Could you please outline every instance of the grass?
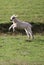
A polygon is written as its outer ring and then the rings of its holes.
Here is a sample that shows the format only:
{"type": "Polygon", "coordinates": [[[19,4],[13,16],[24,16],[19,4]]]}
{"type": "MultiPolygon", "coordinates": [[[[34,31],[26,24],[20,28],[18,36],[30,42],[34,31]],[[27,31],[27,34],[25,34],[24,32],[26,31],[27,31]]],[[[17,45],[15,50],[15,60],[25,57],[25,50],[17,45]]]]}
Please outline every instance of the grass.
{"type": "Polygon", "coordinates": [[[34,38],[35,36],[34,40],[30,41],[32,42],[26,41],[27,37],[24,35],[25,36],[19,35],[14,36],[6,35],[1,35],[0,38],[0,65],[44,65],[44,36],[40,35],[35,35],[34,38]]]}
{"type": "Polygon", "coordinates": [[[22,20],[32,22],[30,21],[35,22],[39,22],[44,23],[44,0],[17,0],[19,1],[15,0],[0,0],[0,23],[11,22],[9,20],[11,15],[16,14],[20,16],[18,18],[22,20]]]}
{"type": "MultiPolygon", "coordinates": [[[[16,36],[12,35],[14,36],[7,34],[3,34],[1,35],[0,33],[0,65],[44,65],[44,36],[40,35],[41,34],[37,35],[39,34],[34,35],[35,38],[30,42],[25,40],[28,38],[24,35],[14,35],[16,36]]],[[[9,19],[10,21],[10,16],[14,14],[20,15],[17,17],[21,20],[32,22],[34,22],[38,24],[38,21],[40,23],[44,23],[44,0],[0,0],[0,23],[9,23],[10,22],[9,19]]]]}

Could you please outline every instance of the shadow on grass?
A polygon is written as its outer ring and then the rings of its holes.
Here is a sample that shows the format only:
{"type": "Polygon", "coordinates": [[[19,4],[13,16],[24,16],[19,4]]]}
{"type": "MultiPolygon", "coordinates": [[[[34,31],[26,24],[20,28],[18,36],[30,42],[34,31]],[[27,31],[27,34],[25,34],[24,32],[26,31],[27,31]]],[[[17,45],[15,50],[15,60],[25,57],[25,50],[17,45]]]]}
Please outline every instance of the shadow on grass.
{"type": "MultiPolygon", "coordinates": [[[[32,24],[32,30],[34,34],[37,33],[44,33],[44,23],[35,23],[31,22],[30,24],[32,24]]],[[[12,23],[0,23],[0,33],[13,33],[12,30],[12,28],[10,32],[8,29],[12,23]]],[[[25,34],[25,31],[24,30],[20,30],[16,29],[15,33],[20,33],[25,34]]]]}
{"type": "Polygon", "coordinates": [[[25,40],[27,42],[33,42],[33,40],[27,40],[29,39],[25,40]]]}

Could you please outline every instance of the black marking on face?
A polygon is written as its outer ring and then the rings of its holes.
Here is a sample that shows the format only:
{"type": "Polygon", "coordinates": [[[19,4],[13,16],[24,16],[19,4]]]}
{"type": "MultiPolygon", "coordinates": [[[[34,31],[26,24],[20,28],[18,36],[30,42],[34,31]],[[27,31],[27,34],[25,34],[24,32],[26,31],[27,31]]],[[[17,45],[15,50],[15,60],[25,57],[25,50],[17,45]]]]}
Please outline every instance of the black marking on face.
{"type": "Polygon", "coordinates": [[[11,18],[14,19],[15,19],[15,17],[11,18]]]}

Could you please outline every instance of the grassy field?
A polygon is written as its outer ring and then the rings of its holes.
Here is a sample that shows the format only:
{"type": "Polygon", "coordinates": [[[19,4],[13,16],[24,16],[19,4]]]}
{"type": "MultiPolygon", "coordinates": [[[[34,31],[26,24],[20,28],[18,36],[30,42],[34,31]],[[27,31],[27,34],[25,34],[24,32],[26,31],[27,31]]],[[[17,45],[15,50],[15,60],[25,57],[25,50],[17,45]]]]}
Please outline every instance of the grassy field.
{"type": "Polygon", "coordinates": [[[16,14],[20,16],[18,18],[25,21],[29,21],[32,22],[30,21],[35,22],[41,22],[42,23],[43,22],[44,24],[44,0],[0,0],[0,23],[9,22],[11,22],[9,20],[11,15],[16,14]]]}
{"type": "MultiPolygon", "coordinates": [[[[6,32],[5,35],[3,31],[1,35],[0,33],[0,65],[44,65],[44,36],[40,34],[38,34],[34,35],[34,38],[31,42],[27,41],[27,37],[28,36],[19,34],[17,35],[12,35],[6,34],[8,32],[6,32]]],[[[38,24],[39,23],[37,22],[42,23],[44,24],[44,0],[0,0],[0,25],[1,27],[1,23],[10,23],[10,16],[14,14],[18,15],[18,19],[26,21],[33,22],[38,24]]],[[[0,27],[1,30],[5,29],[5,26],[4,28],[2,27],[3,28],[0,27]]],[[[41,28],[43,27],[38,26],[41,28]]],[[[42,26],[41,23],[40,25],[42,26]]]]}
{"type": "Polygon", "coordinates": [[[1,35],[0,38],[0,65],[44,65],[44,36],[40,35],[36,36],[38,35],[33,36],[35,37],[34,40],[30,41],[32,42],[26,41],[27,37],[24,35],[25,36],[19,35],[15,36],[5,35],[1,35]]]}

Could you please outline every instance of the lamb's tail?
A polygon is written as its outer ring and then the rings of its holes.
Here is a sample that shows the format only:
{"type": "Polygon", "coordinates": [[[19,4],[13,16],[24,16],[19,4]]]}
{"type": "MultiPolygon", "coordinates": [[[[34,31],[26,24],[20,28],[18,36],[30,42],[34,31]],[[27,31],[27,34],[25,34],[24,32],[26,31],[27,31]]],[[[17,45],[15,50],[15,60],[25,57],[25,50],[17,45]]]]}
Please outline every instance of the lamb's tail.
{"type": "Polygon", "coordinates": [[[29,22],[29,27],[33,28],[32,27],[32,26],[29,22]]]}

